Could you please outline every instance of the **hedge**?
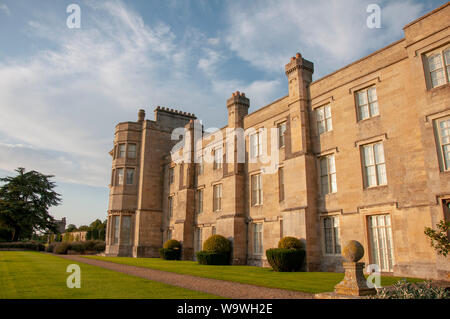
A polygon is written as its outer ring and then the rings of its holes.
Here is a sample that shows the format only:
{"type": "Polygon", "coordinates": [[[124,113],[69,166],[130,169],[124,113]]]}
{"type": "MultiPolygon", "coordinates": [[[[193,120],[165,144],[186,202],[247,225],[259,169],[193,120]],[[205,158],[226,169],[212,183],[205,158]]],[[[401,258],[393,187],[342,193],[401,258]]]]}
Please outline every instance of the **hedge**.
{"type": "Polygon", "coordinates": [[[283,272],[287,272],[300,271],[304,263],[305,257],[305,251],[301,249],[291,249],[276,248],[272,249],[268,249],[266,252],[267,259],[269,263],[274,271],[283,272]]]}
{"type": "Polygon", "coordinates": [[[181,255],[181,251],[182,250],[178,249],[162,248],[161,247],[159,251],[161,259],[170,260],[180,260],[181,255]]]}
{"type": "Polygon", "coordinates": [[[228,253],[220,253],[208,251],[200,251],[196,254],[198,262],[198,263],[204,265],[229,265],[230,261],[230,254],[228,253]]]}
{"type": "Polygon", "coordinates": [[[10,250],[18,249],[25,250],[44,251],[45,247],[43,243],[37,242],[29,241],[31,242],[1,242],[0,245],[0,249],[12,249],[10,250]]]}
{"type": "Polygon", "coordinates": [[[105,250],[105,242],[97,240],[88,240],[90,241],[80,242],[74,242],[68,243],[66,242],[58,243],[54,246],[53,253],[58,254],[67,254],[67,250],[72,250],[81,254],[87,251],[94,251],[101,252],[105,250]]]}

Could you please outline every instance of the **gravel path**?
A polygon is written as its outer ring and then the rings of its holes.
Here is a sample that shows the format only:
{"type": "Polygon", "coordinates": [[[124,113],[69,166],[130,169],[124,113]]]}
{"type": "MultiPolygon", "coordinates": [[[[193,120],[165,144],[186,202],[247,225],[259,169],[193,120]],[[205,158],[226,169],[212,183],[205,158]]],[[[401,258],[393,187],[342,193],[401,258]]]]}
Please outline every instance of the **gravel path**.
{"type": "Polygon", "coordinates": [[[134,266],[119,264],[111,262],[84,258],[80,256],[72,255],[57,255],[63,258],[100,267],[111,270],[163,283],[188,289],[212,294],[218,296],[235,299],[313,299],[315,295],[301,292],[272,288],[262,287],[251,285],[227,281],[192,276],[134,266]]]}

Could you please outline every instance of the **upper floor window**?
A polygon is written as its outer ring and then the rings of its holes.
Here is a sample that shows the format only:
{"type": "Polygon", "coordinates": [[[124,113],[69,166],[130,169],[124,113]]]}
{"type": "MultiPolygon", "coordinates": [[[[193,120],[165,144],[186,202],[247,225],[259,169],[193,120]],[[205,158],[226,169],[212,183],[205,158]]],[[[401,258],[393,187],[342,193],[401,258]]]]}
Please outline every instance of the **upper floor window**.
{"type": "Polygon", "coordinates": [[[119,168],[116,170],[117,174],[117,185],[123,185],[124,183],[124,170],[123,168],[119,168]]]}
{"type": "Polygon", "coordinates": [[[335,165],[335,159],[334,155],[328,155],[330,156],[325,156],[319,159],[320,163],[320,168],[321,188],[321,192],[323,195],[337,192],[336,170],[335,165]]]}
{"type": "Polygon", "coordinates": [[[220,211],[222,208],[221,202],[222,198],[222,184],[218,184],[213,186],[213,211],[220,211]]]}
{"type": "Polygon", "coordinates": [[[174,181],[174,169],[175,168],[171,167],[169,169],[169,184],[172,184],[174,181]]]}
{"type": "Polygon", "coordinates": [[[339,231],[339,220],[337,216],[327,217],[323,218],[322,222],[323,228],[324,240],[325,254],[341,254],[341,249],[339,231]]]}
{"type": "Polygon", "coordinates": [[[128,144],[128,158],[136,158],[136,144],[128,144]]]}
{"type": "Polygon", "coordinates": [[[251,175],[251,202],[252,206],[261,205],[262,205],[263,198],[262,181],[262,174],[251,175]]]}
{"type": "Polygon", "coordinates": [[[198,189],[196,193],[196,210],[197,214],[199,214],[203,212],[203,189],[198,189]]]}
{"type": "Polygon", "coordinates": [[[373,86],[356,92],[356,98],[358,113],[359,120],[362,120],[379,115],[379,111],[376,88],[377,87],[373,86]]]}
{"type": "Polygon", "coordinates": [[[214,150],[214,160],[213,169],[216,170],[220,169],[222,168],[222,164],[223,158],[222,148],[218,148],[214,150]]]}
{"type": "Polygon", "coordinates": [[[118,149],[119,150],[118,153],[118,158],[124,158],[125,156],[125,152],[126,144],[119,144],[118,149]]]}
{"type": "Polygon", "coordinates": [[[134,177],[135,169],[133,168],[129,169],[127,169],[126,184],[129,185],[133,185],[134,183],[134,177]]]}
{"type": "Polygon", "coordinates": [[[450,118],[443,119],[437,120],[437,128],[439,147],[439,151],[441,159],[442,165],[442,170],[450,170],[450,118]]]}
{"type": "Polygon", "coordinates": [[[332,130],[331,105],[327,105],[316,109],[316,117],[318,132],[320,134],[327,132],[332,130]]]}
{"type": "Polygon", "coordinates": [[[251,158],[255,158],[262,155],[262,136],[261,132],[256,132],[258,133],[254,133],[249,136],[250,140],[250,156],[251,158]]]}
{"type": "Polygon", "coordinates": [[[278,127],[278,138],[279,148],[281,148],[285,146],[285,140],[286,126],[286,122],[284,122],[279,124],[278,123],[277,129],[278,127]]]}
{"type": "Polygon", "coordinates": [[[384,152],[383,143],[379,141],[378,143],[370,144],[362,146],[364,166],[365,184],[365,188],[372,187],[382,185],[386,185],[387,183],[386,169],[384,152]]]}
{"type": "Polygon", "coordinates": [[[431,88],[437,87],[450,82],[450,48],[448,48],[443,51],[438,51],[440,52],[433,53],[427,57],[429,75],[431,88]]]}

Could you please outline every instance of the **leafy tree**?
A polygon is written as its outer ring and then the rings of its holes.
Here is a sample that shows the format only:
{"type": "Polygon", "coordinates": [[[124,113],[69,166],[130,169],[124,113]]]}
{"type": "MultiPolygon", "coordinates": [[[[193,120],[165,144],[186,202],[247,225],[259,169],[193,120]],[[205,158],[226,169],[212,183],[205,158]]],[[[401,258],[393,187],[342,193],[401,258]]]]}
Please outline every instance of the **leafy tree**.
{"type": "Polygon", "coordinates": [[[437,230],[431,229],[433,228],[426,227],[424,232],[426,236],[431,239],[431,245],[436,251],[440,255],[447,256],[450,250],[450,243],[449,236],[450,222],[446,222],[442,219],[438,225],[437,223],[437,230]]]}
{"type": "Polygon", "coordinates": [[[72,224],[69,224],[66,228],[67,229],[64,231],[68,232],[72,232],[77,231],[77,229],[76,225],[72,224]]]}
{"type": "Polygon", "coordinates": [[[78,231],[88,231],[89,230],[89,226],[85,225],[81,225],[83,226],[78,227],[78,231]]]}
{"type": "Polygon", "coordinates": [[[10,240],[15,241],[24,238],[31,238],[33,233],[37,231],[51,231],[56,232],[57,228],[54,218],[48,213],[49,207],[56,206],[61,202],[60,195],[54,191],[55,183],[50,180],[54,176],[50,175],[44,175],[36,171],[32,171],[26,172],[24,168],[18,168],[15,170],[19,175],[12,177],[0,178],[0,182],[4,183],[0,188],[0,223],[3,227],[11,230],[11,235],[10,240]]]}

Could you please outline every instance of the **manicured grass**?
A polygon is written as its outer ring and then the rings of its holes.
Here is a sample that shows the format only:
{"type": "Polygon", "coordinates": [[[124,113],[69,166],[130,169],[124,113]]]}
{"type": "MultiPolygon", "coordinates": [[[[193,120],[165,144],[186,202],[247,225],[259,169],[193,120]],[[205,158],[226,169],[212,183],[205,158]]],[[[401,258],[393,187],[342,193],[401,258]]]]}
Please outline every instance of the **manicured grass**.
{"type": "MultiPolygon", "coordinates": [[[[342,280],[344,275],[343,273],[316,272],[275,272],[268,268],[249,266],[216,266],[200,265],[196,262],[192,261],[170,261],[157,258],[140,258],[116,257],[84,256],[89,258],[142,267],[202,277],[224,280],[256,285],[266,287],[277,288],[300,291],[310,293],[328,292],[334,290],[334,286],[342,280]]],[[[388,286],[393,284],[403,278],[383,276],[381,282],[382,286],[388,286]]],[[[415,282],[422,280],[420,279],[408,278],[408,281],[415,282]]]]}
{"type": "Polygon", "coordinates": [[[81,299],[103,298],[138,299],[184,299],[207,298],[219,298],[212,295],[151,281],[141,278],[124,274],[85,264],[79,263],[81,271],[81,288],[68,288],[66,284],[67,277],[71,274],[66,272],[67,266],[76,262],[47,254],[37,252],[17,251],[0,251],[0,299],[70,299],[74,298],[81,299]]]}

